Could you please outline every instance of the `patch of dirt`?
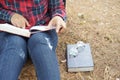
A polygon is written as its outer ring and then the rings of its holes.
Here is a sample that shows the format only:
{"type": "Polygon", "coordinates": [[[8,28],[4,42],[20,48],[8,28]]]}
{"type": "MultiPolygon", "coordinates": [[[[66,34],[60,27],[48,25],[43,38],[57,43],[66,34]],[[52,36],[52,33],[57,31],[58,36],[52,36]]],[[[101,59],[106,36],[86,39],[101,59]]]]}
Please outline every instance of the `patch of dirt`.
{"type": "MultiPolygon", "coordinates": [[[[67,0],[67,4],[66,7],[68,19],[67,24],[67,30],[64,34],[60,34],[59,37],[59,42],[57,50],[58,59],[59,59],[60,68],[61,76],[62,80],[120,80],[120,0],[67,0]],[[91,48],[95,66],[94,69],[94,71],[89,72],[69,73],[67,71],[66,62],[62,63],[61,61],[65,60],[66,58],[66,45],[69,44],[73,44],[77,42],[78,41],[83,41],[87,43],[90,43],[91,48]]],[[[34,68],[31,62],[28,62],[23,69],[21,74],[20,76],[20,80],[36,80],[36,76],[35,73],[34,68]]]]}

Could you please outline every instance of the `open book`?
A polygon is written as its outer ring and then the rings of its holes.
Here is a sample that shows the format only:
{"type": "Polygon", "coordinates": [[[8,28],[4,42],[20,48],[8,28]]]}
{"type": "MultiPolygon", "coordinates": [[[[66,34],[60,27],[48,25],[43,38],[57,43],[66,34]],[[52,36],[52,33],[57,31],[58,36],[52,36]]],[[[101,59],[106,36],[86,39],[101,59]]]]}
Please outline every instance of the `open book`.
{"type": "Polygon", "coordinates": [[[93,59],[92,56],[90,46],[88,43],[84,43],[84,44],[85,45],[78,49],[77,47],[77,49],[78,51],[75,50],[76,46],[76,44],[68,44],[67,47],[67,60],[68,72],[72,72],[87,71],[92,71],[94,67],[93,59]]]}
{"type": "Polygon", "coordinates": [[[0,31],[7,32],[9,33],[18,35],[26,37],[30,37],[31,34],[42,31],[47,31],[52,29],[56,29],[54,28],[56,27],[46,28],[48,26],[34,26],[29,29],[24,29],[16,27],[10,24],[4,23],[6,24],[0,24],[0,31]]]}

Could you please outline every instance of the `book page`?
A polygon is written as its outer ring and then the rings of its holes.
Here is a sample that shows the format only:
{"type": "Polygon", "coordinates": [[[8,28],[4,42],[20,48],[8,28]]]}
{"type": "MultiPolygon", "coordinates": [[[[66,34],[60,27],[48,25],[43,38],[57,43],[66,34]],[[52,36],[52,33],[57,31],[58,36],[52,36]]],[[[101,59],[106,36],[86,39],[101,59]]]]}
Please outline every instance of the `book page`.
{"type": "Polygon", "coordinates": [[[10,24],[4,23],[6,24],[0,24],[0,31],[6,32],[9,33],[18,35],[26,37],[30,37],[30,33],[31,34],[29,30],[16,27],[10,24]]]}
{"type": "Polygon", "coordinates": [[[54,27],[47,28],[49,27],[47,26],[34,26],[28,30],[29,29],[25,29],[19,28],[10,24],[6,23],[4,24],[0,24],[0,31],[8,32],[9,33],[18,35],[26,37],[30,37],[31,34],[36,33],[42,31],[46,31],[51,30],[56,28],[54,27]]]}
{"type": "Polygon", "coordinates": [[[51,30],[56,28],[54,27],[47,28],[49,27],[47,26],[32,26],[34,27],[30,28],[30,32],[33,33],[39,32],[42,31],[46,31],[51,30]]]}

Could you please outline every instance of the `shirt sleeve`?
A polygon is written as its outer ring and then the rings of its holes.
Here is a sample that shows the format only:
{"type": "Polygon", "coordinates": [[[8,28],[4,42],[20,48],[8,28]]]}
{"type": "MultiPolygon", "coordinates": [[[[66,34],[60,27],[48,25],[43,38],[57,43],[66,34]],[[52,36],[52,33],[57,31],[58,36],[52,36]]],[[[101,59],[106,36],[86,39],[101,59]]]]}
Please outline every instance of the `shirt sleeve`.
{"type": "Polygon", "coordinates": [[[66,13],[64,4],[63,0],[49,0],[49,10],[52,16],[52,17],[57,16],[63,17],[62,18],[65,22],[66,20],[66,13]]]}
{"type": "Polygon", "coordinates": [[[6,22],[11,22],[11,18],[14,13],[15,12],[13,12],[9,10],[4,9],[1,4],[0,2],[0,20],[2,20],[6,22]]]}

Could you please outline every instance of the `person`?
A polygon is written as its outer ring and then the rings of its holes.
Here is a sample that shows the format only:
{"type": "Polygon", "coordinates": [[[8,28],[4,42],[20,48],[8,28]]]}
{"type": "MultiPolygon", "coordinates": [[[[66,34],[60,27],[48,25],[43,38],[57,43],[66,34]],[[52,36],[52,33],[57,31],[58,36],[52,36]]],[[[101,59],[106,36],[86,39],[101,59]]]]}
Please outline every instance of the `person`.
{"type": "Polygon", "coordinates": [[[66,6],[66,0],[63,0],[64,4],[65,8],[66,6]]]}
{"type": "Polygon", "coordinates": [[[64,31],[66,27],[66,14],[64,5],[63,0],[1,0],[0,3],[0,24],[4,23],[8,23],[20,28],[30,29],[32,26],[41,25],[45,25],[49,28],[55,25],[56,29],[51,30],[43,32],[39,32],[34,34],[32,34],[30,38],[26,38],[21,36],[16,35],[7,33],[5,32],[0,32],[0,80],[18,80],[21,70],[27,59],[27,57],[31,56],[30,57],[35,67],[37,78],[39,80],[60,80],[60,75],[59,66],[55,50],[57,46],[58,38],[57,32],[58,33],[60,33],[64,31]]]}

